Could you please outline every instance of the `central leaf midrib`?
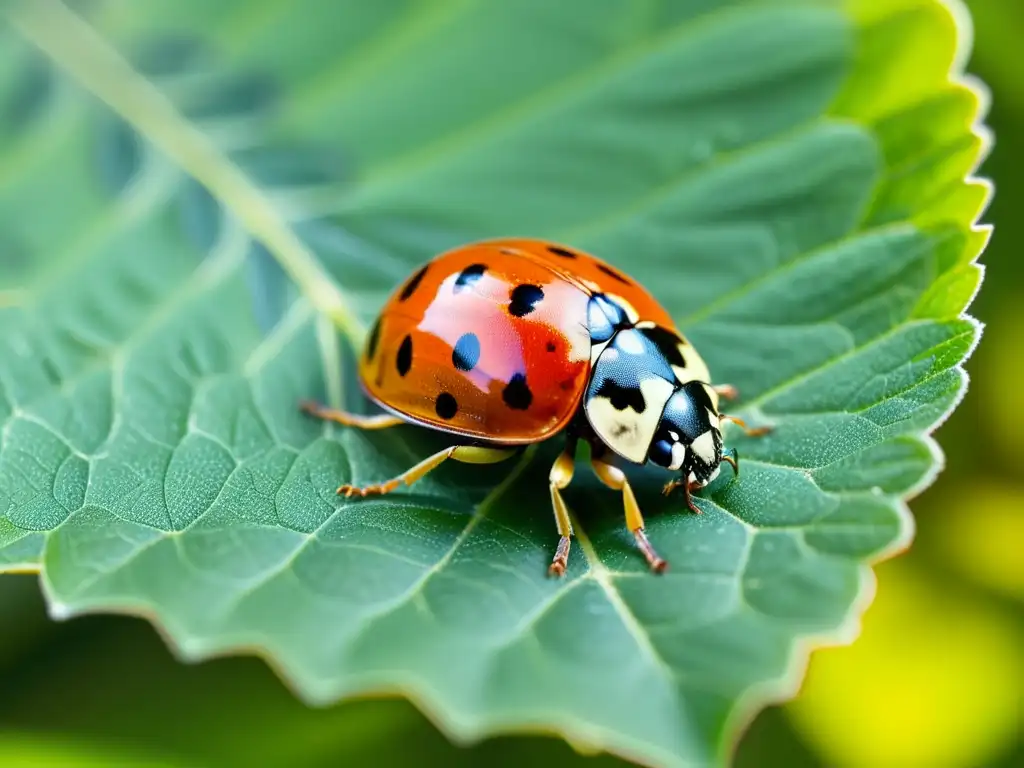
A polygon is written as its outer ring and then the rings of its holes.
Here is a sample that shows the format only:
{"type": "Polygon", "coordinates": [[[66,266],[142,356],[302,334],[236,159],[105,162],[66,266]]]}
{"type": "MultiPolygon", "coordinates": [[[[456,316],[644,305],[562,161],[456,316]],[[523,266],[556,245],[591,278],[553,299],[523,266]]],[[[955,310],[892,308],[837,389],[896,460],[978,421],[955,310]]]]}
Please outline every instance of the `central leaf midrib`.
{"type": "Polygon", "coordinates": [[[319,262],[279,213],[266,193],[228,157],[196,126],[189,122],[167,98],[89,26],[58,0],[35,0],[30,4],[18,5],[9,12],[18,31],[113,109],[142,135],[159,147],[183,169],[203,185],[242,221],[253,237],[263,243],[319,310],[329,316],[356,342],[363,334],[362,324],[350,310],[346,297],[324,271],[319,262]]]}

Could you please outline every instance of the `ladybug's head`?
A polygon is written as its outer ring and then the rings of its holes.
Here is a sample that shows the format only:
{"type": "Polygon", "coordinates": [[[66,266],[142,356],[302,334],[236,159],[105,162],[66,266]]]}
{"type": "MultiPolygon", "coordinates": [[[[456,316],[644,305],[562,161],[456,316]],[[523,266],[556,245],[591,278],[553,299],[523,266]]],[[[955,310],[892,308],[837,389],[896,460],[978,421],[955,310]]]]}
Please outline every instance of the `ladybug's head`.
{"type": "Polygon", "coordinates": [[[653,463],[673,471],[680,470],[685,478],[702,486],[706,485],[717,477],[722,459],[722,438],[719,426],[719,418],[705,384],[692,380],[678,389],[668,399],[656,432],[648,451],[648,459],[653,463]]]}

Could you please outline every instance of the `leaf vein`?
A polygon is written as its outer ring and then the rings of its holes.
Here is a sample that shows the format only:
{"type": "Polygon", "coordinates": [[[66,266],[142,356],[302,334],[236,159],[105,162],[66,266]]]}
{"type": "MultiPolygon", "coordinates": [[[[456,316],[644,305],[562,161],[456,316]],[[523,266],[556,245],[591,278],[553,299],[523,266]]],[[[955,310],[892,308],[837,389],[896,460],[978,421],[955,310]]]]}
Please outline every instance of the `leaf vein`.
{"type": "Polygon", "coordinates": [[[659,652],[644,628],[615,587],[610,572],[600,560],[589,538],[578,521],[573,520],[575,537],[588,562],[590,576],[600,587],[609,603],[619,617],[624,628],[633,639],[639,650],[670,680],[678,680],[678,674],[659,652]]]}
{"type": "Polygon", "coordinates": [[[362,323],[349,311],[347,299],[326,273],[314,255],[288,225],[267,195],[196,126],[189,122],[165,96],[139,73],[90,26],[58,0],[38,0],[29,4],[17,4],[10,14],[18,31],[100,98],[176,162],[235,214],[253,236],[265,245],[318,309],[332,318],[354,341],[362,337],[362,323]]]}

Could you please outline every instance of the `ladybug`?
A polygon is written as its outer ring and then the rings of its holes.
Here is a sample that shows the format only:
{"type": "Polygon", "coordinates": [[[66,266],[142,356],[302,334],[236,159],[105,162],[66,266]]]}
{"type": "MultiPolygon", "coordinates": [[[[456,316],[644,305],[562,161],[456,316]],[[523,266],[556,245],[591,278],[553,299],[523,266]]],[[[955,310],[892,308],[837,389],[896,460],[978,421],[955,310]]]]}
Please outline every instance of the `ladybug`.
{"type": "Polygon", "coordinates": [[[498,239],[469,244],[441,254],[417,270],[390,297],[368,335],[358,368],[363,391],[386,412],[368,416],[346,413],[306,401],[301,407],[312,415],[362,429],[380,429],[410,422],[457,436],[460,442],[427,458],[399,476],[382,483],[361,487],[342,485],[337,492],[351,497],[384,494],[414,482],[448,459],[469,463],[497,463],[517,453],[517,448],[565,433],[567,444],[550,469],[550,493],[560,540],[549,571],[556,576],[565,572],[573,528],[561,491],[573,478],[576,446],[583,439],[591,445],[591,465],[601,482],[623,494],[626,523],[651,568],[659,573],[667,566],[645,535],[643,518],[625,473],[613,463],[615,455],[635,464],[651,463],[680,474],[665,485],[665,494],[682,487],[689,509],[699,513],[690,493],[717,478],[722,460],[737,468],[735,451],[723,453],[721,422],[732,420],[753,436],[766,433],[766,429],[748,430],[741,420],[718,413],[719,398],[733,399],[737,392],[729,385],[712,386],[707,366],[664,309],[637,281],[597,257],[557,243],[532,239],[498,239]]]}

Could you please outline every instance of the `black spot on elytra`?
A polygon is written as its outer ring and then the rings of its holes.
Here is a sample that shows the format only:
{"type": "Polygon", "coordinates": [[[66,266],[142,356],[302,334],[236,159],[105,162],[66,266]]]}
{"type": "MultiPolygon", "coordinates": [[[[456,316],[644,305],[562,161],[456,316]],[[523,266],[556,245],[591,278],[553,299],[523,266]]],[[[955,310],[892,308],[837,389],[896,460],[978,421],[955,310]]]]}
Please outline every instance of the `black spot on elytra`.
{"type": "Polygon", "coordinates": [[[371,329],[366,346],[366,356],[367,360],[372,360],[376,353],[379,344],[381,329],[381,319],[378,318],[371,329]]]}
{"type": "Polygon", "coordinates": [[[535,309],[537,304],[544,298],[544,292],[539,286],[528,284],[515,286],[510,295],[509,311],[513,316],[522,317],[530,313],[535,309]]]}
{"type": "Polygon", "coordinates": [[[556,246],[548,246],[548,250],[552,253],[560,257],[568,259],[576,259],[578,255],[567,249],[556,246]]]}
{"type": "Polygon", "coordinates": [[[406,284],[399,295],[399,301],[405,301],[411,297],[418,287],[423,279],[430,265],[426,265],[419,270],[406,284]]]}
{"type": "Polygon", "coordinates": [[[411,368],[413,348],[411,336],[407,335],[402,342],[399,348],[396,359],[396,367],[400,376],[405,376],[411,368]]]}
{"type": "Polygon", "coordinates": [[[509,382],[502,391],[502,397],[507,406],[516,410],[524,410],[528,409],[532,401],[532,394],[527,384],[525,374],[518,373],[513,375],[509,382]]]}
{"type": "Polygon", "coordinates": [[[556,351],[557,347],[555,342],[550,340],[546,343],[545,348],[547,352],[552,353],[556,351]]]}
{"type": "Polygon", "coordinates": [[[624,387],[610,379],[604,379],[593,396],[607,397],[610,401],[614,408],[621,411],[630,408],[637,413],[642,413],[646,407],[646,403],[642,393],[638,387],[624,387]]]}
{"type": "Polygon", "coordinates": [[[447,392],[443,392],[438,395],[435,404],[435,410],[438,416],[443,419],[448,420],[454,417],[458,410],[458,404],[454,396],[447,392]]]}
{"type": "Polygon", "coordinates": [[[614,279],[626,285],[631,285],[630,281],[618,272],[607,265],[601,263],[597,263],[596,266],[601,272],[614,279]]]}
{"type": "Polygon", "coordinates": [[[654,344],[671,365],[686,368],[685,359],[680,349],[681,339],[672,332],[659,326],[637,329],[654,344]]]}
{"type": "Polygon", "coordinates": [[[473,333],[466,333],[458,339],[452,350],[452,361],[454,366],[458,369],[464,371],[470,371],[476,366],[479,360],[481,349],[479,338],[473,333]]]}
{"type": "Polygon", "coordinates": [[[486,270],[486,265],[477,263],[468,266],[460,272],[455,282],[454,291],[457,292],[465,288],[472,287],[483,275],[486,270]]]}

